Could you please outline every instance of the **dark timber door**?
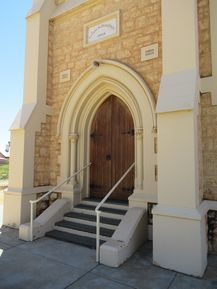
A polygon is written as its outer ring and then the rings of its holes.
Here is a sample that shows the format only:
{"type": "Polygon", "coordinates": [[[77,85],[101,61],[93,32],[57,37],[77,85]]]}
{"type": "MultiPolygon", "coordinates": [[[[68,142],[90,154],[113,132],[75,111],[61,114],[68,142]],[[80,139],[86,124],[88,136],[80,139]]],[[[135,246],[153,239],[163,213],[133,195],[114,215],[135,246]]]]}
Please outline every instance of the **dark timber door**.
{"type": "MultiPolygon", "coordinates": [[[[99,107],[93,120],[90,137],[90,160],[92,164],[90,171],[90,196],[92,197],[101,198],[105,196],[112,187],[121,177],[124,173],[134,161],[134,126],[132,116],[127,106],[118,98],[112,95],[99,107]]],[[[132,194],[134,185],[134,170],[132,170],[112,195],[110,199],[127,200],[130,194],[132,194]]]]}

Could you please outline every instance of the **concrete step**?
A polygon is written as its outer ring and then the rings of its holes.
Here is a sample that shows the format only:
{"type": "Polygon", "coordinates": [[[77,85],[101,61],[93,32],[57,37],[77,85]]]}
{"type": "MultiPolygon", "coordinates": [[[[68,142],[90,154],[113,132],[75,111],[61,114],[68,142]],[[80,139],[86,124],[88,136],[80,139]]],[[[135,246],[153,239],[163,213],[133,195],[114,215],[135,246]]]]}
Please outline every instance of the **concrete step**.
{"type": "MultiPolygon", "coordinates": [[[[102,206],[102,207],[106,207],[108,208],[128,210],[128,202],[126,201],[107,200],[102,206]]],[[[101,202],[101,199],[93,198],[85,198],[87,199],[83,199],[81,203],[82,204],[93,206],[97,207],[96,206],[101,202]]]]}
{"type": "MultiPolygon", "coordinates": [[[[90,247],[95,247],[96,233],[96,216],[95,209],[98,204],[101,200],[97,199],[84,199],[82,203],[74,207],[72,211],[64,215],[64,219],[56,223],[53,231],[47,233],[46,235],[57,239],[82,245],[90,247]]],[[[126,213],[128,209],[127,202],[108,201],[105,206],[101,207],[100,226],[100,235],[101,243],[107,241],[112,236],[123,217],[126,213]]]]}
{"type": "MultiPolygon", "coordinates": [[[[101,207],[101,212],[102,210],[101,216],[104,217],[115,219],[117,219],[121,220],[125,214],[126,214],[127,210],[119,209],[110,208],[106,207],[101,207]]],[[[95,215],[95,208],[96,206],[89,205],[83,204],[79,204],[73,208],[73,212],[87,214],[95,215]]]]}
{"type": "MultiPolygon", "coordinates": [[[[91,238],[96,239],[96,234],[85,230],[84,232],[84,230],[80,230],[79,227],[75,228],[71,228],[68,226],[69,227],[63,226],[58,226],[58,225],[56,226],[55,224],[54,229],[55,230],[68,233],[71,234],[80,236],[87,237],[91,238]]],[[[100,236],[101,240],[105,241],[109,240],[110,237],[106,236],[102,236],[102,235],[100,236]]],[[[64,222],[66,222],[65,220],[64,222]]],[[[70,221],[69,223],[71,223],[70,221]]]]}
{"type": "MultiPolygon", "coordinates": [[[[72,211],[66,214],[65,213],[64,220],[67,221],[74,222],[87,225],[96,226],[96,216],[94,215],[78,213],[72,211]]],[[[101,227],[109,229],[115,230],[119,224],[121,220],[120,219],[116,219],[101,217],[100,220],[101,227]]]]}
{"type": "MultiPolygon", "coordinates": [[[[94,238],[77,235],[72,234],[70,233],[54,230],[53,231],[47,232],[46,235],[48,237],[54,238],[58,240],[80,245],[94,249],[96,248],[96,241],[94,238]]],[[[100,240],[100,243],[102,244],[105,242],[102,240],[100,240]]]]}
{"type": "MultiPolygon", "coordinates": [[[[55,226],[68,228],[71,229],[86,232],[94,234],[96,234],[96,226],[92,226],[83,224],[76,223],[74,222],[64,221],[65,220],[58,222],[55,225],[55,226]]],[[[100,235],[103,236],[111,237],[113,235],[114,231],[114,230],[104,228],[100,228],[100,235]]]]}

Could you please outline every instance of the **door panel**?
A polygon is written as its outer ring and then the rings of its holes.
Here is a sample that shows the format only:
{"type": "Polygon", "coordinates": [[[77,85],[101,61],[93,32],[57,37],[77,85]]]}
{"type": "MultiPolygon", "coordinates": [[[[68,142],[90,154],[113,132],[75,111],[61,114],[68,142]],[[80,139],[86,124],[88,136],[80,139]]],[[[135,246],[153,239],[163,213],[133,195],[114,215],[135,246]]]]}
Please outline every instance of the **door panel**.
{"type": "Polygon", "coordinates": [[[111,124],[110,126],[111,118],[111,106],[110,104],[111,100],[109,97],[100,107],[97,112],[94,118],[91,129],[90,140],[90,149],[91,163],[92,163],[90,171],[90,190],[91,196],[99,198],[104,197],[105,191],[108,192],[111,186],[111,160],[108,160],[108,155],[111,155],[111,124]]]}
{"type": "MultiPolygon", "coordinates": [[[[121,100],[114,96],[110,96],[98,109],[93,121],[91,129],[90,146],[90,157],[92,164],[90,172],[90,188],[91,196],[101,198],[105,196],[111,187],[115,184],[134,161],[134,129],[133,120],[130,112],[126,105],[121,100]]],[[[112,195],[111,199],[127,200],[129,196],[133,191],[134,179],[134,171],[132,171],[120,185],[112,195]]]]}
{"type": "MultiPolygon", "coordinates": [[[[131,114],[129,110],[123,102],[116,97],[113,97],[112,114],[112,161],[112,186],[118,181],[129,167],[134,161],[134,126],[131,114]]],[[[113,198],[116,199],[127,200],[128,196],[132,193],[133,189],[134,179],[134,172],[132,171],[121,183],[113,194],[113,198]]]]}

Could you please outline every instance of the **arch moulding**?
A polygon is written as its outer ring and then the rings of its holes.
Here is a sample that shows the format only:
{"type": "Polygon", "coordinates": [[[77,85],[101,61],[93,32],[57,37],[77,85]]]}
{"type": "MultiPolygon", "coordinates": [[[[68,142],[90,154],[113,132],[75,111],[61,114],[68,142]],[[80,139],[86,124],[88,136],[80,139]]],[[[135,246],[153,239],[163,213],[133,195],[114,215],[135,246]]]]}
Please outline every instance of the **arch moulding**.
{"type": "MultiPolygon", "coordinates": [[[[156,127],[155,101],[145,81],[134,71],[128,66],[116,61],[110,60],[97,60],[94,66],[90,67],[79,77],[70,90],[62,107],[59,118],[57,131],[61,144],[61,154],[59,159],[61,168],[60,181],[62,181],[89,162],[89,148],[90,142],[89,138],[91,125],[94,116],[98,108],[104,101],[108,97],[113,94],[121,99],[128,107],[133,117],[135,132],[135,187],[133,197],[135,201],[139,201],[149,202],[148,198],[154,199],[157,194],[156,182],[154,173],[156,161],[156,156],[154,153],[154,142],[156,127]]],[[[63,196],[72,199],[73,204],[79,202],[82,197],[88,196],[89,192],[89,172],[85,171],[77,179],[73,179],[63,190],[63,196]]]]}

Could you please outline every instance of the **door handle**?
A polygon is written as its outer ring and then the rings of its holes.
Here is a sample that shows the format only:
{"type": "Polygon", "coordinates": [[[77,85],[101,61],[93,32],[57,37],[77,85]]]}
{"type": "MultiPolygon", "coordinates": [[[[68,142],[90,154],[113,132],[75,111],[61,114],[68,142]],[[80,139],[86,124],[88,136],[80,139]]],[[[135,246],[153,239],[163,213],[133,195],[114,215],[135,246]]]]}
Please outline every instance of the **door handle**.
{"type": "Polygon", "coordinates": [[[106,158],[107,161],[111,160],[111,156],[112,155],[108,154],[107,153],[106,158]]]}

